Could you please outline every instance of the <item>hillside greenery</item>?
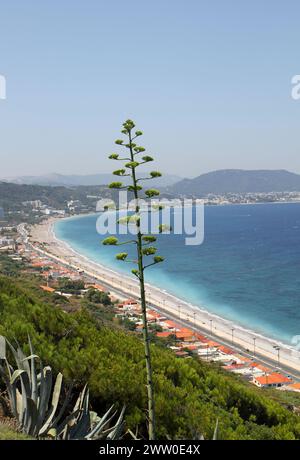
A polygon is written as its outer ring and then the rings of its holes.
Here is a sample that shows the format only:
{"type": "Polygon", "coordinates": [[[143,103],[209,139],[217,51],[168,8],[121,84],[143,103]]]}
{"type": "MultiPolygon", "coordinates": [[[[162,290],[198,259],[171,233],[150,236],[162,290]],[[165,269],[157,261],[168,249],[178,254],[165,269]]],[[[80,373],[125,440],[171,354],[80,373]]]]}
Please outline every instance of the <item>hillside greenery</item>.
{"type": "MultiPolygon", "coordinates": [[[[79,389],[87,380],[91,392],[93,409],[101,413],[114,402],[119,409],[126,403],[126,424],[132,429],[138,427],[140,435],[146,436],[145,409],[147,405],[147,394],[145,384],[145,373],[142,341],[138,335],[124,330],[109,320],[101,321],[101,314],[96,315],[88,306],[88,301],[84,299],[81,307],[70,313],[66,313],[51,294],[41,293],[31,280],[22,276],[11,278],[1,275],[0,280],[0,333],[12,341],[17,340],[25,351],[29,352],[27,342],[29,333],[36,352],[44,362],[52,366],[55,372],[62,372],[68,382],[73,381],[79,389]]],[[[208,440],[212,437],[217,417],[219,421],[219,438],[224,439],[300,439],[300,419],[278,402],[267,392],[254,388],[237,377],[227,374],[213,365],[204,363],[192,358],[188,359],[177,358],[160,343],[152,346],[157,414],[157,434],[160,439],[187,439],[196,438],[202,433],[208,440]]]]}

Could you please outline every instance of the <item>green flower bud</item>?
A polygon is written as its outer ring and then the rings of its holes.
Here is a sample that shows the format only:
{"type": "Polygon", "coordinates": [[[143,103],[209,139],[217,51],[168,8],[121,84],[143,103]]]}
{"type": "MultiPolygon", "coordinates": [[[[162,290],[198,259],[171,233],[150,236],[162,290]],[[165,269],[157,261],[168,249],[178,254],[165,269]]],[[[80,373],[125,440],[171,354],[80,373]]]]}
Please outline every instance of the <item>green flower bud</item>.
{"type": "Polygon", "coordinates": [[[118,260],[125,261],[126,257],[127,259],[128,254],[126,253],[120,253],[116,255],[116,259],[118,260]]]}
{"type": "Polygon", "coordinates": [[[152,171],[151,173],[150,171],[150,176],[153,178],[161,177],[163,175],[158,171],[152,171]]]}
{"type": "Polygon", "coordinates": [[[138,186],[133,187],[135,186],[128,186],[127,189],[128,191],[132,191],[132,192],[136,191],[140,191],[144,188],[142,186],[136,185],[138,186]]]}
{"type": "Polygon", "coordinates": [[[119,189],[121,188],[123,184],[120,182],[111,182],[113,183],[109,184],[109,188],[114,189],[119,189]]]}
{"type": "Polygon", "coordinates": [[[145,162],[149,162],[154,161],[152,157],[148,156],[144,156],[143,158],[142,156],[142,160],[145,162]]]}
{"type": "Polygon", "coordinates": [[[154,255],[156,253],[157,249],[154,247],[147,247],[149,248],[144,248],[142,251],[143,255],[147,256],[152,255],[154,255]]]}
{"type": "Polygon", "coordinates": [[[114,153],[112,154],[107,158],[111,159],[118,160],[119,156],[118,154],[114,153]]]}
{"type": "Polygon", "coordinates": [[[152,197],[160,195],[160,192],[158,190],[154,189],[149,189],[145,191],[145,195],[149,198],[153,198],[152,197]]]}
{"type": "Polygon", "coordinates": [[[102,241],[102,244],[105,245],[117,245],[118,243],[118,238],[114,237],[108,237],[102,241]]]}
{"type": "Polygon", "coordinates": [[[172,230],[172,229],[173,228],[167,225],[161,224],[160,226],[159,224],[158,230],[159,228],[159,233],[169,232],[168,233],[172,230]]]}
{"type": "Polygon", "coordinates": [[[137,165],[138,167],[140,163],[136,162],[128,162],[130,163],[126,163],[125,166],[127,168],[133,169],[137,167],[137,165]]]}
{"type": "Polygon", "coordinates": [[[150,235],[145,235],[147,236],[143,236],[142,239],[144,242],[149,243],[155,242],[158,239],[154,236],[150,235]]]}
{"type": "Polygon", "coordinates": [[[126,169],[120,169],[115,171],[114,170],[113,175],[121,176],[124,175],[126,171],[124,170],[126,169]]]}

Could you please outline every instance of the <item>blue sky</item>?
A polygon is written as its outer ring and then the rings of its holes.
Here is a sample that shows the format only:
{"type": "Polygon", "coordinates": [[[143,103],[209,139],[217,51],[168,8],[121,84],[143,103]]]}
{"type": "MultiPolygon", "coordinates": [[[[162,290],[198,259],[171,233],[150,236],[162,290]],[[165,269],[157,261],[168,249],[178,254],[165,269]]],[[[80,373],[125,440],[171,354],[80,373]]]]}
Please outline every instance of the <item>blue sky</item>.
{"type": "Polygon", "coordinates": [[[226,168],[273,169],[282,168],[300,172],[300,102],[291,99],[291,77],[300,73],[300,4],[297,0],[284,2],[276,0],[242,2],[238,0],[154,0],[150,1],[120,0],[47,0],[11,0],[0,4],[0,73],[7,79],[7,100],[0,100],[0,176],[9,176],[58,172],[66,174],[108,172],[113,166],[105,157],[116,150],[112,141],[117,138],[122,121],[130,116],[145,133],[143,141],[162,171],[192,177],[211,170],[226,168]]]}

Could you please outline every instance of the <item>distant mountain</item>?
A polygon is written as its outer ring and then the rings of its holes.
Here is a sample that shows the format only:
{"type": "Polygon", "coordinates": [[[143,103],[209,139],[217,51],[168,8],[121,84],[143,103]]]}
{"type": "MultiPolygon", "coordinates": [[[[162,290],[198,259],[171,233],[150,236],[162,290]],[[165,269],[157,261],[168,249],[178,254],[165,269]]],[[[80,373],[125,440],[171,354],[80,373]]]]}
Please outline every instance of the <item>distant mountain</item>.
{"type": "Polygon", "coordinates": [[[220,170],[204,174],[192,179],[185,179],[167,188],[168,193],[179,195],[183,195],[200,197],[210,193],[215,194],[230,193],[273,192],[296,191],[300,191],[300,175],[283,170],[247,170],[231,169],[229,170],[220,170]]]}
{"type": "MultiPolygon", "coordinates": [[[[27,176],[13,177],[0,179],[3,181],[18,184],[32,185],[51,186],[66,186],[64,187],[72,186],[89,186],[104,185],[116,180],[116,176],[109,174],[77,175],[63,175],[55,173],[51,173],[53,174],[38,176],[27,176]]],[[[164,187],[171,186],[182,179],[181,177],[167,174],[150,182],[152,186],[164,187]]],[[[144,176],[142,172],[140,176],[144,176]]]]}

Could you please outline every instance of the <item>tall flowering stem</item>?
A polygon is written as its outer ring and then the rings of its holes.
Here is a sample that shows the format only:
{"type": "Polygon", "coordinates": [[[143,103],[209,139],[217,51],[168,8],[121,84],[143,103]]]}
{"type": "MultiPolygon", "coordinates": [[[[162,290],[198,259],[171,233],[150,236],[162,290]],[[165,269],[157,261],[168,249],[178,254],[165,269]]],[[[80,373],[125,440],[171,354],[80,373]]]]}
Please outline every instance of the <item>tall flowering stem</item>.
{"type": "MultiPolygon", "coordinates": [[[[152,245],[156,240],[156,236],[143,234],[141,228],[141,210],[140,203],[141,193],[143,193],[143,199],[155,197],[159,195],[159,191],[151,188],[144,190],[141,184],[144,181],[153,179],[161,176],[160,171],[151,171],[147,177],[141,178],[137,176],[137,170],[139,166],[149,163],[154,161],[152,157],[144,154],[145,148],[137,144],[137,140],[143,133],[135,129],[135,123],[131,120],[127,120],[123,125],[122,133],[126,138],[126,140],[118,139],[114,142],[125,150],[125,154],[121,156],[115,152],[108,157],[115,161],[122,161],[123,167],[114,171],[113,174],[119,177],[130,177],[130,185],[125,185],[119,181],[113,182],[108,186],[112,189],[126,190],[133,193],[135,201],[135,212],[133,216],[119,219],[119,224],[136,225],[136,237],[127,242],[136,246],[137,260],[128,260],[128,254],[124,252],[117,254],[116,258],[121,261],[134,263],[138,266],[131,271],[139,280],[142,315],[143,327],[143,335],[147,381],[148,401],[148,425],[149,439],[154,441],[156,432],[155,421],[155,404],[152,371],[151,353],[149,333],[147,318],[147,309],[145,289],[145,280],[144,275],[145,269],[153,265],[163,262],[164,258],[156,254],[157,248],[152,245]],[[151,258],[149,263],[145,264],[145,260],[151,258]]],[[[113,245],[117,246],[125,243],[120,243],[116,237],[110,236],[103,241],[103,245],[113,245]]],[[[164,226],[160,226],[159,233],[165,230],[164,226]]],[[[159,210],[161,207],[155,208],[159,210]]]]}

